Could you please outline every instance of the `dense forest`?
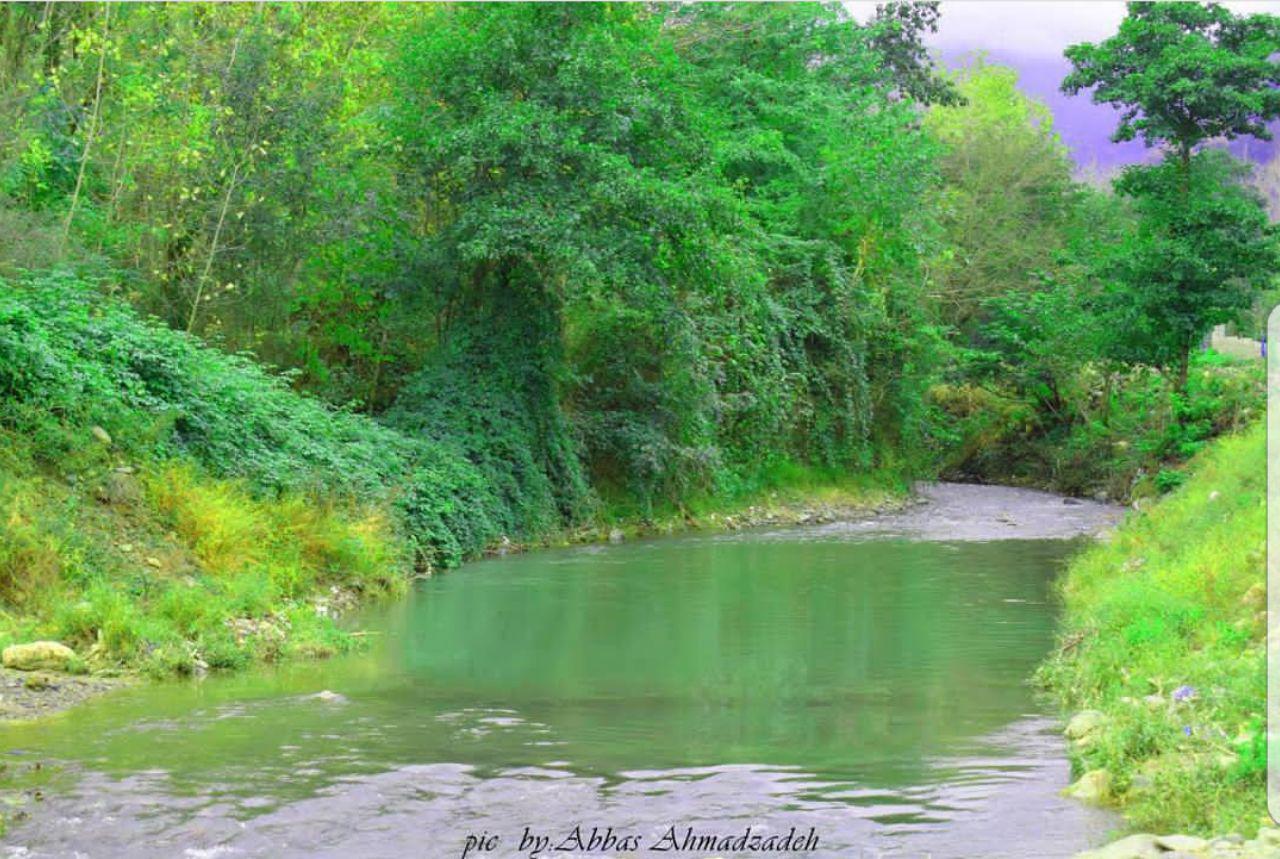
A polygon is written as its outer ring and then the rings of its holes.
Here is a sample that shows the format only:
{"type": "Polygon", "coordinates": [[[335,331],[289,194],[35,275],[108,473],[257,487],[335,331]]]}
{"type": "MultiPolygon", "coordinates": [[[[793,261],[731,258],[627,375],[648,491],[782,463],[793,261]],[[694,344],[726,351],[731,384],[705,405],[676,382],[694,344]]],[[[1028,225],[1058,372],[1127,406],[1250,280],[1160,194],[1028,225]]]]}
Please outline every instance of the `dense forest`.
{"type": "MultiPolygon", "coordinates": [[[[352,568],[348,543],[358,537],[419,568],[453,564],[488,547],[622,518],[644,522],[709,498],[726,508],[796,482],[859,480],[884,487],[939,474],[1132,500],[1176,487],[1182,463],[1214,435],[1250,423],[1262,405],[1261,367],[1199,350],[1209,326],[1245,319],[1261,305],[1277,260],[1274,232],[1247,165],[1203,142],[1258,135],[1280,111],[1268,58],[1280,43],[1273,18],[1238,18],[1215,6],[1138,5],[1127,20],[1139,39],[1201,45],[1208,75],[1232,75],[1240,103],[1205,98],[1160,111],[1161,67],[1146,78],[1118,71],[1114,45],[1074,47],[1068,89],[1127,106],[1117,138],[1141,135],[1167,157],[1122,171],[1111,184],[1081,182],[1044,106],[1021,94],[1014,71],[976,59],[955,73],[936,68],[923,45],[940,12],[929,4],[887,4],[863,22],[838,5],[8,5],[0,7],[0,223],[0,429],[5,439],[0,593],[22,618],[49,616],[23,602],[48,597],[38,575],[87,593],[112,569],[140,577],[134,598],[150,612],[171,582],[148,583],[157,569],[253,569],[267,605],[352,568]],[[257,525],[228,526],[245,507],[303,503],[326,504],[312,543],[273,547],[264,573],[257,525]],[[118,539],[70,550],[102,505],[172,544],[175,561],[118,552],[118,539]]],[[[60,617],[72,638],[103,629],[103,620],[60,617]]],[[[174,608],[178,640],[199,639],[201,624],[174,608]]]]}
{"type": "Polygon", "coordinates": [[[1233,157],[1236,138],[1268,139],[1280,105],[1280,19],[1196,3],[1133,3],[1114,37],[1068,48],[1064,92],[1117,108],[1114,139],[1145,141],[1149,157],[1106,177],[1085,177],[1015,71],[977,56],[946,70],[925,49],[941,15],[938,3],[888,3],[859,18],[841,4],[4,4],[0,4],[0,361],[0,644],[56,639],[70,672],[192,674],[292,656],[326,656],[361,644],[333,618],[358,601],[492,550],[688,525],[824,490],[876,504],[930,477],[1029,486],[1151,509],[1075,561],[1064,582],[1066,636],[1039,675],[1066,706],[1090,712],[1088,736],[1073,737],[1073,761],[1145,825],[1254,829],[1262,809],[1262,463],[1263,363],[1209,350],[1212,326],[1234,323],[1251,336],[1276,298],[1280,246],[1267,204],[1280,173],[1233,157]]]}

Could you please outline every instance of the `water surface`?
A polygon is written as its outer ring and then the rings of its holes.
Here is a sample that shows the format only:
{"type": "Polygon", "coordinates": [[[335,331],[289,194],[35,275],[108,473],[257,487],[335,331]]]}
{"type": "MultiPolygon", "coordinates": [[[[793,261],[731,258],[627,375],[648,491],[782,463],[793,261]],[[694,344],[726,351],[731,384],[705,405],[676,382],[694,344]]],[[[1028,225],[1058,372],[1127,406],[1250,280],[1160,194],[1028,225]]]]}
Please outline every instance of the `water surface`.
{"type": "MultiPolygon", "coordinates": [[[[1055,724],[1025,682],[1053,642],[1052,580],[1074,544],[1027,528],[1036,504],[1062,505],[1059,499],[969,487],[936,497],[934,506],[876,523],[665,539],[493,559],[423,582],[408,600],[357,618],[374,644],[361,656],[189,683],[132,688],[39,725],[0,727],[0,744],[14,759],[54,762],[56,773],[43,801],[5,839],[12,856],[109,856],[461,856],[468,834],[499,836],[493,856],[529,856],[534,834],[561,845],[577,826],[639,843],[634,854],[596,848],[575,855],[674,855],[646,851],[674,825],[678,834],[817,833],[819,856],[1067,856],[1100,840],[1110,820],[1056,795],[1069,776],[1055,724]]],[[[1068,512],[1091,528],[1097,505],[1068,512]]],[[[721,851],[689,851],[684,856],[729,855],[721,851]]]]}

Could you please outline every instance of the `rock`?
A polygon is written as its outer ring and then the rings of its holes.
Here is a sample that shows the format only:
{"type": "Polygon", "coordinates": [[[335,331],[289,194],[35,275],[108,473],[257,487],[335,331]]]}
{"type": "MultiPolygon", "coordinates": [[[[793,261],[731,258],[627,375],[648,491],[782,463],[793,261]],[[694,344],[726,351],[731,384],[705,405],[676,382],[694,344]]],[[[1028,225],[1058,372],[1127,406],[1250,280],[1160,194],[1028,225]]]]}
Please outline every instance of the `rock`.
{"type": "Polygon", "coordinates": [[[1105,716],[1098,710],[1086,710],[1078,713],[1069,720],[1063,735],[1072,740],[1079,740],[1094,732],[1104,724],[1105,716]]]}
{"type": "Polygon", "coordinates": [[[1096,769],[1085,773],[1079,780],[1062,791],[1063,795],[1091,804],[1104,804],[1109,801],[1112,795],[1112,776],[1106,769],[1096,769]]]}
{"type": "Polygon", "coordinates": [[[153,556],[150,556],[144,559],[147,565],[157,569],[159,569],[163,566],[161,561],[157,558],[153,556]]]}
{"type": "Polygon", "coordinates": [[[1265,609],[1266,605],[1266,589],[1264,584],[1259,582],[1252,585],[1241,598],[1240,603],[1242,607],[1256,611],[1265,609]]]}
{"type": "Polygon", "coordinates": [[[51,675],[39,672],[33,672],[23,678],[23,686],[27,689],[33,691],[44,691],[59,688],[51,675]]]}
{"type": "Polygon", "coordinates": [[[1067,497],[1062,498],[1062,504],[1070,506],[1076,506],[1084,504],[1081,500],[1075,498],[1067,497]]]}
{"type": "Polygon", "coordinates": [[[1175,834],[1158,837],[1156,841],[1157,845],[1167,851],[1178,851],[1192,853],[1205,849],[1208,845],[1208,840],[1199,837],[1175,834]]]}
{"type": "Polygon", "coordinates": [[[108,446],[112,445],[112,438],[108,432],[105,429],[98,425],[93,425],[90,430],[91,433],[96,440],[103,444],[108,446]]]}
{"type": "Polygon", "coordinates": [[[1272,827],[1261,827],[1258,831],[1256,841],[1263,845],[1275,847],[1280,846],[1280,829],[1272,827]]]}
{"type": "Polygon", "coordinates": [[[136,503],[140,498],[141,493],[137,482],[131,475],[113,472],[108,474],[105,481],[98,489],[96,493],[99,500],[110,505],[120,505],[136,503]]]}
{"type": "Polygon", "coordinates": [[[1157,837],[1151,834],[1139,833],[1119,840],[1098,849],[1079,854],[1077,859],[1121,859],[1144,859],[1161,855],[1162,851],[1157,842],[1157,837]]]}
{"type": "Polygon", "coordinates": [[[1216,501],[1220,496],[1220,492],[1217,490],[1215,490],[1210,492],[1208,499],[1211,502],[1216,501]]]}
{"type": "Polygon", "coordinates": [[[610,529],[608,536],[608,541],[611,543],[619,543],[623,541],[625,536],[621,530],[617,528],[610,529]]]}
{"type": "Polygon", "coordinates": [[[37,641],[32,643],[12,645],[4,649],[0,657],[4,667],[24,671],[43,670],[65,671],[75,660],[75,652],[61,643],[50,641],[37,641]]]}
{"type": "Polygon", "coordinates": [[[122,543],[117,546],[120,552],[127,553],[132,552],[134,548],[132,544],[128,543],[122,543]]]}
{"type": "Polygon", "coordinates": [[[326,703],[337,704],[343,704],[347,703],[348,699],[339,693],[334,692],[326,689],[311,696],[311,699],[326,703]]]}

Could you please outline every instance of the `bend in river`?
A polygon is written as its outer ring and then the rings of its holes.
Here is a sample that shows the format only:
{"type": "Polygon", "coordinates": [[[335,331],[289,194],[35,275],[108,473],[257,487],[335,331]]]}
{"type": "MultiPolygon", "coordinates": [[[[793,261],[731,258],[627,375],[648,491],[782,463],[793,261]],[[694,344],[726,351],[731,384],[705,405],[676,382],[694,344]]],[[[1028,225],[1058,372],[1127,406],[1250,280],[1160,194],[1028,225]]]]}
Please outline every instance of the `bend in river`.
{"type": "Polygon", "coordinates": [[[48,722],[0,727],[0,742],[14,764],[38,759],[54,766],[46,797],[5,839],[18,856],[461,856],[467,834],[500,835],[497,856],[518,856],[526,832],[562,841],[577,825],[639,839],[641,853],[673,826],[705,834],[816,832],[819,856],[1066,856],[1097,843],[1112,819],[1056,795],[1069,776],[1056,723],[1026,683],[1053,642],[1052,582],[1076,537],[1115,521],[1115,508],[1006,488],[944,485],[925,489],[930,504],[867,522],[672,538],[542,552],[481,562],[423,583],[409,599],[358,618],[375,643],[365,655],[244,674],[124,690],[48,722]]]}

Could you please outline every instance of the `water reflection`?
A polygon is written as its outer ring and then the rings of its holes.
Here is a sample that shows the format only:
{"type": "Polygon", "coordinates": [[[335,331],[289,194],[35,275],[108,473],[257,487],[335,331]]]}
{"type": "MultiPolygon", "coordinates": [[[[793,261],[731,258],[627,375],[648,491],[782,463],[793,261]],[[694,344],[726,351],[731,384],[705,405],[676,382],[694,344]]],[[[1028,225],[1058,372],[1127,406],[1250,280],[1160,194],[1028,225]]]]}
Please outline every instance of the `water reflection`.
{"type": "Polygon", "coordinates": [[[1024,682],[1052,641],[1051,576],[1069,548],[1063,541],[918,542],[896,539],[855,542],[798,531],[788,540],[688,538],[493,560],[428,582],[408,601],[361,620],[378,643],[367,656],[206,682],[131,690],[45,725],[0,729],[3,745],[66,763],[65,783],[9,840],[40,855],[121,855],[112,848],[154,841],[157,856],[189,849],[235,851],[226,855],[458,856],[466,832],[486,830],[518,839],[524,825],[552,831],[579,823],[655,835],[676,822],[719,828],[815,826],[827,850],[970,856],[977,838],[990,856],[1036,843],[1038,851],[1002,855],[1066,855],[1085,846],[1096,817],[1054,796],[1067,777],[1060,744],[1024,682]]]}

